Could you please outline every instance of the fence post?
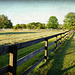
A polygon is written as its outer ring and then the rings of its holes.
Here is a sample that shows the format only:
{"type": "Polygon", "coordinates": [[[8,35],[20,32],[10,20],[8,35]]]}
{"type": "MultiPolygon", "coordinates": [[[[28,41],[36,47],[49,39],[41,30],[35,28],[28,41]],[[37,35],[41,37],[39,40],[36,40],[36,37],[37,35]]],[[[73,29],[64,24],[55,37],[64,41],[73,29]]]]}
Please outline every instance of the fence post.
{"type": "Polygon", "coordinates": [[[60,36],[60,45],[61,43],[62,37],[62,33],[60,36]]]}
{"type": "Polygon", "coordinates": [[[45,62],[47,62],[48,50],[48,38],[45,38],[45,62]]]}
{"type": "Polygon", "coordinates": [[[55,42],[55,50],[56,52],[57,44],[57,35],[54,37],[56,37],[55,42]]]}
{"type": "MultiPolygon", "coordinates": [[[[66,36],[64,36],[63,40],[65,43],[66,36]]],[[[63,34],[66,35],[66,34],[67,33],[63,34]]]]}
{"type": "Polygon", "coordinates": [[[13,45],[14,46],[10,46],[10,50],[9,61],[9,75],[16,75],[16,71],[17,65],[16,67],[17,63],[17,46],[13,45]]]}

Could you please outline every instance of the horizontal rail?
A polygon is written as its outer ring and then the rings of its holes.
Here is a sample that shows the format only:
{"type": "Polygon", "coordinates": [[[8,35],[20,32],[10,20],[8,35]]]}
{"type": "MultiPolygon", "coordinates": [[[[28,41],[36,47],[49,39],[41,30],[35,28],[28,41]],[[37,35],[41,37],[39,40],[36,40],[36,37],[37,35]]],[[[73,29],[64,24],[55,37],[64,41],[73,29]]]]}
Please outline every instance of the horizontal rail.
{"type": "Polygon", "coordinates": [[[35,63],[35,64],[22,74],[22,75],[26,75],[37,66],[40,62],[44,60],[44,58],[43,56],[40,60],[35,63]]]}
{"type": "Polygon", "coordinates": [[[66,33],[70,31],[67,31],[62,33],[57,34],[47,37],[49,39],[53,38],[53,37],[61,35],[66,33]]]}
{"type": "Polygon", "coordinates": [[[61,44],[59,42],[56,47],[57,47],[61,44]]]}
{"type": "Polygon", "coordinates": [[[60,38],[63,38],[67,35],[69,34],[65,34],[65,35],[60,38]]]}
{"type": "Polygon", "coordinates": [[[45,38],[41,38],[39,39],[38,39],[26,42],[22,43],[16,44],[18,49],[24,48],[32,45],[36,44],[45,40],[45,38]]]}
{"type": "Polygon", "coordinates": [[[55,43],[55,41],[50,43],[49,42],[48,47],[49,47],[55,43]]]}
{"type": "Polygon", "coordinates": [[[64,37],[67,35],[69,34],[65,34],[64,37]]]}
{"type": "Polygon", "coordinates": [[[5,55],[3,54],[9,53],[9,46],[4,46],[6,47],[0,47],[0,55],[5,55]]]}
{"type": "Polygon", "coordinates": [[[23,57],[18,60],[17,61],[17,67],[22,64],[36,55],[46,49],[44,48],[46,47],[43,47],[39,49],[23,57]]]}
{"type": "MultiPolygon", "coordinates": [[[[45,38],[51,39],[52,38],[56,36],[58,36],[62,34],[66,34],[65,33],[70,31],[65,31],[67,32],[57,34],[50,36],[43,38],[38,39],[26,42],[15,44],[14,45],[18,47],[17,48],[17,50],[30,46],[36,44],[40,42],[45,41],[45,38]]],[[[14,46],[13,45],[9,45],[9,46],[0,47],[0,56],[6,54],[7,52],[8,54],[10,50],[10,46],[14,46]]]]}
{"type": "Polygon", "coordinates": [[[10,49],[11,46],[16,46],[17,48],[17,50],[23,48],[30,46],[43,41],[45,40],[45,38],[41,38],[39,39],[38,39],[26,42],[22,43],[16,44],[8,46],[0,47],[0,55],[5,55],[3,54],[9,53],[10,49]]]}
{"type": "Polygon", "coordinates": [[[53,51],[55,50],[55,46],[53,49],[48,52],[48,55],[53,51]]]}
{"type": "Polygon", "coordinates": [[[56,40],[58,41],[62,39],[60,38],[58,39],[56,40]]]}
{"type": "Polygon", "coordinates": [[[5,73],[9,72],[9,66],[8,65],[2,68],[0,68],[0,75],[4,75],[5,73]]]}

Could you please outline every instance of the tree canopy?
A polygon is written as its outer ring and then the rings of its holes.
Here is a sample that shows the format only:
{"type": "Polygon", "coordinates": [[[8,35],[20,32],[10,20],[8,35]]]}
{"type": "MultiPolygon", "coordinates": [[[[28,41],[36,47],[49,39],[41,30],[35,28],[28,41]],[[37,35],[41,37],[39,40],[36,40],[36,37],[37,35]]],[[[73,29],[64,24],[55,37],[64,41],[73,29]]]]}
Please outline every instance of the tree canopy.
{"type": "Polygon", "coordinates": [[[2,14],[1,16],[0,14],[0,28],[12,28],[13,27],[12,24],[11,20],[8,19],[8,17],[2,14]]]}
{"type": "Polygon", "coordinates": [[[75,13],[73,12],[71,12],[66,15],[64,20],[62,21],[64,22],[63,27],[64,29],[68,29],[75,30],[75,13]]]}
{"type": "Polygon", "coordinates": [[[28,24],[27,23],[27,28],[30,29],[44,29],[45,28],[45,24],[44,23],[36,22],[37,23],[33,22],[28,24]]]}
{"type": "Polygon", "coordinates": [[[20,29],[26,29],[26,24],[15,24],[17,25],[12,28],[17,29],[19,28],[20,29]]]}
{"type": "Polygon", "coordinates": [[[48,28],[51,29],[49,28],[57,29],[59,24],[58,25],[58,20],[55,16],[51,16],[49,19],[49,20],[47,24],[47,28],[48,28]]]}
{"type": "Polygon", "coordinates": [[[16,26],[14,26],[14,29],[18,29],[19,28],[24,29],[28,28],[26,29],[44,29],[45,28],[45,24],[44,23],[36,22],[37,23],[33,22],[32,23],[24,24],[16,24],[16,26]]]}

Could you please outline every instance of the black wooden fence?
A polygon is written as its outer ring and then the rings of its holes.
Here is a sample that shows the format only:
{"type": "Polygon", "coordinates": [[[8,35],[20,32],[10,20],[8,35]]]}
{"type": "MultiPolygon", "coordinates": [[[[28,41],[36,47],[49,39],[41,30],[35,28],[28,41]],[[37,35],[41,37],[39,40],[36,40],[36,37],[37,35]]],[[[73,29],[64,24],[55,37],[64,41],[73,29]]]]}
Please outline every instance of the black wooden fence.
{"type": "Polygon", "coordinates": [[[43,38],[38,39],[26,42],[12,45],[3,47],[0,47],[0,56],[5,54],[10,53],[9,60],[9,65],[6,66],[2,68],[0,68],[0,75],[4,75],[5,73],[9,72],[9,75],[16,75],[16,71],[17,67],[21,65],[22,64],[36,55],[44,50],[45,50],[45,56],[44,56],[30,68],[22,74],[25,75],[27,74],[37,66],[41,61],[45,59],[45,63],[47,60],[47,58],[48,54],[49,54],[53,51],[55,50],[56,52],[56,48],[62,43],[62,38],[66,38],[66,36],[74,32],[72,31],[67,31],[65,32],[54,35],[43,38]],[[43,42],[41,41],[45,41],[45,46],[27,55],[23,57],[18,60],[17,59],[17,50],[30,46],[40,42],[43,42]],[[55,41],[48,44],[48,39],[54,38],[55,36],[56,38],[56,40],[55,41]],[[55,44],[55,47],[51,50],[48,52],[48,47],[50,47],[52,45],[55,44]],[[60,36],[60,37],[58,40],[57,37],[60,36]],[[59,41],[61,42],[57,44],[58,41],[59,41]]]}

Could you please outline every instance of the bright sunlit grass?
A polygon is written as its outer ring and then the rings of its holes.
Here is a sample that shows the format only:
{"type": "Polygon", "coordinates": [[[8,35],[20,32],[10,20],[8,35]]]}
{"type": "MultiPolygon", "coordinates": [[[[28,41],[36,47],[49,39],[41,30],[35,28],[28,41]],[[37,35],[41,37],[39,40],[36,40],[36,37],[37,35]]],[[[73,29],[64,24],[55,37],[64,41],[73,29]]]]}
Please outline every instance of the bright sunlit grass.
{"type": "Polygon", "coordinates": [[[7,45],[11,45],[12,44],[24,42],[36,39],[49,36],[62,32],[64,31],[58,30],[48,30],[50,31],[42,30],[29,30],[25,29],[27,30],[23,29],[25,30],[16,31],[10,30],[0,31],[0,46],[1,46],[5,45],[3,46],[7,45]]]}

